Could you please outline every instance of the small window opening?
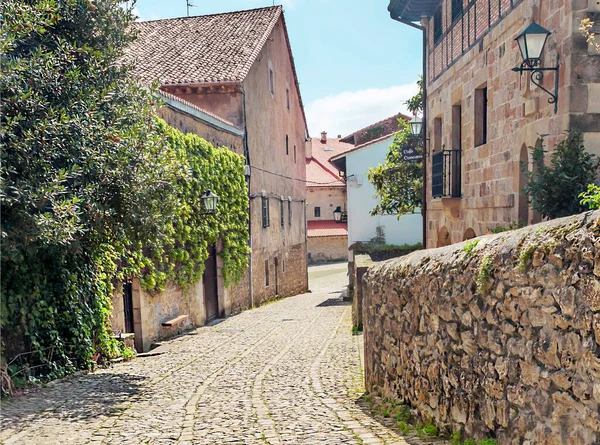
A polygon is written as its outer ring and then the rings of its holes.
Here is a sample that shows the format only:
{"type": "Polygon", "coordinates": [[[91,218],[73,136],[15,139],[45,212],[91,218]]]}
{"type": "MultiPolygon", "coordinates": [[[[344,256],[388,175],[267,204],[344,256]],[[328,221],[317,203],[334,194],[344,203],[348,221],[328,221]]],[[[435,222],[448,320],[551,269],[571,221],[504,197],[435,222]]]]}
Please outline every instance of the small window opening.
{"type": "Polygon", "coordinates": [[[272,69],[269,69],[269,87],[271,94],[275,95],[274,94],[274,73],[272,69]]]}

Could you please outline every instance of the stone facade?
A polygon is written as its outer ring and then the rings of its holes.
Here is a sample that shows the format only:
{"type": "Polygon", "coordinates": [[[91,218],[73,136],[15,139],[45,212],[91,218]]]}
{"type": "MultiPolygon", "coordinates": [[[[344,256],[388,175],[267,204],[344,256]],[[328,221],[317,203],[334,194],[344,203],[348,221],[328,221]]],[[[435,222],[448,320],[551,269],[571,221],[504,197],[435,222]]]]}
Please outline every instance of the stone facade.
{"type": "MultiPolygon", "coordinates": [[[[529,208],[526,197],[522,191],[526,178],[520,171],[521,161],[533,169],[530,147],[540,143],[540,135],[546,135],[545,144],[550,151],[569,128],[583,132],[587,150],[600,155],[600,110],[598,106],[600,91],[600,57],[578,31],[579,21],[586,16],[598,21],[600,6],[596,0],[560,0],[550,1],[528,0],[479,0],[475,2],[464,1],[462,13],[452,20],[452,0],[443,0],[441,10],[442,24],[440,38],[434,37],[434,18],[422,21],[428,32],[427,130],[431,155],[446,149],[461,149],[462,159],[457,168],[461,175],[459,195],[432,198],[432,155],[428,159],[427,247],[438,247],[487,233],[492,228],[519,221],[530,223],[540,222],[539,216],[529,208]],[[558,111],[554,113],[554,105],[548,103],[549,96],[531,82],[528,73],[521,75],[510,70],[521,65],[522,58],[515,39],[533,20],[552,32],[542,56],[543,66],[555,66],[559,54],[558,111]],[[481,120],[485,113],[487,122],[481,120]]],[[[547,72],[542,86],[554,92],[554,72],[547,72]]],[[[447,170],[447,175],[457,176],[457,170],[447,170]]]]}
{"type": "Polygon", "coordinates": [[[308,241],[309,263],[312,264],[339,261],[348,261],[348,255],[347,236],[330,236],[328,237],[309,237],[308,241]]]}
{"type": "Polygon", "coordinates": [[[290,289],[297,289],[297,294],[306,291],[308,287],[305,204],[306,200],[306,172],[305,159],[307,131],[303,108],[284,18],[281,12],[242,81],[169,85],[162,85],[161,90],[217,117],[243,132],[241,137],[222,131],[222,124],[216,129],[204,123],[199,123],[187,116],[168,110],[162,112],[166,121],[185,132],[193,132],[215,144],[225,146],[246,157],[250,170],[249,182],[250,198],[251,265],[247,276],[226,291],[232,298],[232,311],[237,312],[262,302],[275,295],[274,285],[266,286],[264,269],[266,261],[272,268],[277,260],[282,271],[284,258],[287,271],[277,275],[286,294],[291,296],[290,289]],[[268,199],[269,223],[264,225],[262,213],[263,198],[268,199]],[[272,92],[270,82],[271,72],[273,81],[272,92]],[[296,285],[303,280],[304,286],[296,285]]]}
{"type": "Polygon", "coordinates": [[[522,229],[484,237],[453,246],[415,252],[405,257],[376,264],[366,273],[363,305],[365,345],[365,373],[367,390],[387,398],[399,399],[413,406],[421,416],[449,429],[465,431],[467,437],[498,437],[500,444],[598,444],[600,435],[600,210],[522,229]]]}

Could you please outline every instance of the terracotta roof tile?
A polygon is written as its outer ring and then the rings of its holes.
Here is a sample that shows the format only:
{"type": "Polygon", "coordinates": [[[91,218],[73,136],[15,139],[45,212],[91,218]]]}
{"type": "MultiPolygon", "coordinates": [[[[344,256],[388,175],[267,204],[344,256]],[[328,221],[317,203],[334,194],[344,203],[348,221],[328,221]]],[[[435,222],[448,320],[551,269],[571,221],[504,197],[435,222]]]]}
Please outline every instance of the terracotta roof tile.
{"type": "Polygon", "coordinates": [[[306,178],[308,187],[314,186],[341,187],[345,187],[345,184],[338,175],[325,168],[317,161],[313,159],[306,159],[306,178]]]}
{"type": "Polygon", "coordinates": [[[346,186],[339,174],[339,170],[334,165],[329,162],[331,158],[354,148],[353,145],[341,142],[339,138],[328,138],[326,142],[322,142],[320,138],[310,138],[312,158],[307,159],[307,181],[314,181],[314,185],[308,182],[307,186],[316,186],[316,183],[330,182],[337,179],[340,186],[346,186]],[[323,180],[329,177],[328,181],[323,180]]]}
{"type": "Polygon", "coordinates": [[[398,131],[398,125],[397,120],[400,118],[406,121],[412,120],[409,116],[399,113],[375,123],[356,131],[340,140],[343,142],[350,143],[354,145],[362,145],[368,142],[394,133],[398,131]]]}
{"type": "Polygon", "coordinates": [[[325,220],[323,221],[307,221],[307,236],[310,238],[325,237],[346,236],[348,235],[347,224],[345,223],[337,223],[332,220],[325,220]]]}
{"type": "Polygon", "coordinates": [[[244,79],[282,13],[281,6],[269,7],[228,13],[140,22],[134,25],[139,32],[138,37],[126,51],[125,61],[135,62],[134,74],[146,82],[157,81],[162,85],[213,83],[224,82],[240,82],[244,79]]]}

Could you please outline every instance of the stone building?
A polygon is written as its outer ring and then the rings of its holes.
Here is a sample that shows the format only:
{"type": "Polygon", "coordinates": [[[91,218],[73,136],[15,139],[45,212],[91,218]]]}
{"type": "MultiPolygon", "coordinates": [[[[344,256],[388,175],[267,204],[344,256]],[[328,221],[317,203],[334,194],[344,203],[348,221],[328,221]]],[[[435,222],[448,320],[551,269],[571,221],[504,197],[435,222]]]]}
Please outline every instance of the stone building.
{"type": "Polygon", "coordinates": [[[408,24],[420,21],[425,33],[426,91],[426,117],[428,146],[427,169],[427,247],[443,246],[486,233],[492,228],[522,221],[528,223],[539,221],[539,216],[532,211],[522,190],[527,178],[520,169],[521,162],[533,168],[529,147],[541,143],[540,135],[545,135],[545,147],[551,150],[568,129],[582,131],[588,151],[600,155],[600,56],[578,31],[579,21],[586,16],[598,21],[600,3],[596,0],[391,0],[388,8],[393,18],[408,24]],[[558,67],[558,80],[554,71],[545,71],[541,86],[553,94],[557,85],[557,104],[549,103],[550,96],[532,82],[529,73],[520,74],[511,70],[522,65],[523,61],[516,39],[533,21],[551,32],[541,56],[542,67],[558,67]]]}
{"type": "Polygon", "coordinates": [[[346,185],[338,170],[329,160],[333,157],[353,148],[352,144],[341,142],[340,138],[328,138],[327,133],[322,131],[321,138],[311,138],[307,141],[306,148],[307,199],[306,203],[308,244],[308,257],[309,263],[315,263],[347,260],[348,256],[347,242],[348,238],[346,210],[346,185]],[[335,222],[334,213],[337,209],[340,221],[335,222]]]}
{"type": "MultiPolygon", "coordinates": [[[[182,131],[195,133],[217,146],[225,146],[246,157],[250,197],[250,220],[251,250],[248,270],[240,282],[225,288],[220,271],[219,245],[215,246],[210,258],[210,275],[185,295],[180,289],[170,289],[158,296],[146,296],[135,279],[131,285],[134,324],[142,330],[143,350],[148,348],[150,342],[183,324],[199,325],[214,317],[223,317],[279,297],[289,296],[305,292],[308,288],[305,202],[306,198],[305,144],[308,138],[308,131],[289,39],[281,6],[211,15],[160,20],[136,23],[138,38],[127,51],[126,59],[134,63],[134,74],[144,82],[157,82],[165,105],[159,113],[169,124],[182,131]],[[163,326],[168,320],[176,320],[174,326],[163,326]]],[[[123,318],[123,304],[117,301],[113,320],[123,318]]]]}

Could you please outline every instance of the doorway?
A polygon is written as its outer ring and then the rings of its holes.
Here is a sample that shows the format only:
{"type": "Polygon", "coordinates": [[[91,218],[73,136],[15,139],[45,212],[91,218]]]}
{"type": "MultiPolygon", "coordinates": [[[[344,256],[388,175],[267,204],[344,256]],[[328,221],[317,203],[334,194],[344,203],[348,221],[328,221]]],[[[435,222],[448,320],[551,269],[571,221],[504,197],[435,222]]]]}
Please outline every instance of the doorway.
{"type": "Polygon", "coordinates": [[[279,264],[278,257],[275,257],[275,295],[278,296],[279,294],[279,285],[278,274],[279,264]]]}
{"type": "Polygon", "coordinates": [[[131,279],[127,279],[123,284],[123,296],[124,318],[124,325],[125,333],[134,333],[133,303],[133,288],[131,279]]]}
{"type": "Polygon", "coordinates": [[[205,269],[203,275],[204,300],[206,312],[206,321],[207,323],[218,317],[219,313],[218,300],[217,264],[216,251],[216,245],[209,245],[208,250],[209,256],[205,262],[205,269]]]}

